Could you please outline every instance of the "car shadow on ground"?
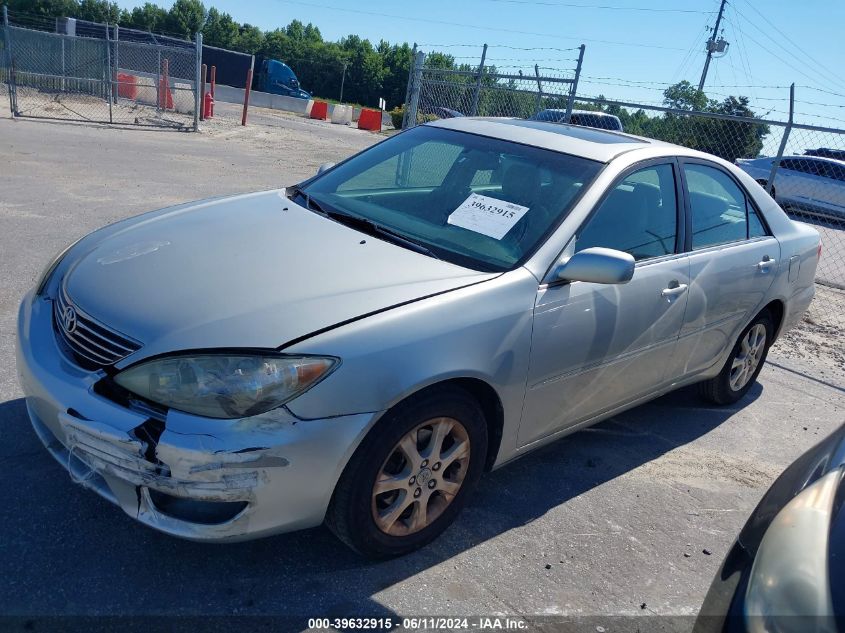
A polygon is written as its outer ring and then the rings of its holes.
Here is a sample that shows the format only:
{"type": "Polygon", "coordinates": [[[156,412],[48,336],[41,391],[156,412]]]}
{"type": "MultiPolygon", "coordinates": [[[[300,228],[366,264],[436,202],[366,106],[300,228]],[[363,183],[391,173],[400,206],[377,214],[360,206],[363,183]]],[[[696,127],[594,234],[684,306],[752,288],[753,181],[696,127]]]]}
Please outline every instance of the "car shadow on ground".
{"type": "Polygon", "coordinates": [[[385,617],[395,615],[373,598],[378,592],[465,551],[542,517],[546,512],[587,491],[710,432],[763,392],[758,383],[737,407],[705,408],[694,389],[683,389],[556,442],[483,477],[477,493],[454,525],[430,546],[403,558],[375,563],[363,559],[346,548],[323,527],[244,543],[217,545],[191,543],[160,534],[133,521],[114,506],[74,484],[45,451],[29,426],[23,398],[0,404],[0,461],[5,469],[0,512],[0,565],[8,571],[0,577],[0,613],[37,616],[70,614],[101,615],[167,614],[172,615],[242,615],[351,616],[385,617]]]}

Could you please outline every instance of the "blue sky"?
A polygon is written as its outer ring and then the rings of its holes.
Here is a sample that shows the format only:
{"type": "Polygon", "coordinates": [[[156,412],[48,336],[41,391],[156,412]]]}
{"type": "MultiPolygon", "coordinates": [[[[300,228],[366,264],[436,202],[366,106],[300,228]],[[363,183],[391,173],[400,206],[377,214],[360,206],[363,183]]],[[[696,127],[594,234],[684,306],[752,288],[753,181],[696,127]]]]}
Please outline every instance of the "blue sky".
{"type": "MultiPolygon", "coordinates": [[[[423,50],[433,50],[432,44],[453,45],[439,49],[476,64],[484,42],[489,44],[488,60],[500,66],[522,67],[527,73],[534,63],[551,68],[573,69],[575,50],[519,50],[505,47],[566,49],[585,43],[586,49],[579,94],[598,95],[645,103],[660,103],[664,85],[685,79],[697,85],[704,61],[705,27],[714,25],[720,0],[425,0],[416,3],[378,0],[356,3],[340,0],[206,0],[206,4],[231,14],[236,19],[268,30],[284,25],[294,18],[317,25],[327,40],[354,33],[376,42],[380,40],[418,42],[423,50]]],[[[845,40],[840,33],[845,22],[845,2],[825,0],[730,0],[720,30],[731,44],[727,56],[712,62],[705,90],[716,99],[731,93],[749,95],[755,112],[776,120],[786,118],[788,85],[796,82],[796,122],[845,127],[845,75],[839,71],[845,61],[845,40]]],[[[121,7],[132,7],[141,1],[118,0],[121,7]]]]}

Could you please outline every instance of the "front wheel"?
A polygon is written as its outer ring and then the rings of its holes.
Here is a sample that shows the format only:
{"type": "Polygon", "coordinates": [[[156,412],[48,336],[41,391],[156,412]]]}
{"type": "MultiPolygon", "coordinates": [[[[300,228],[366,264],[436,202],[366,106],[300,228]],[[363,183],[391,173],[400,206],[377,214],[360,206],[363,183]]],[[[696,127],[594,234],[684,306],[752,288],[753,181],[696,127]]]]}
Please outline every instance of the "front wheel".
{"type": "Polygon", "coordinates": [[[703,397],[717,404],[723,405],[732,404],[743,398],[755,381],[761,370],[774,337],[774,326],[767,311],[759,315],[744,329],[719,374],[715,377],[702,383],[700,389],[703,397]]]}
{"type": "Polygon", "coordinates": [[[481,409],[469,393],[457,388],[449,387],[429,391],[400,404],[377,423],[347,465],[337,485],[326,518],[327,525],[342,541],[361,554],[374,558],[384,558],[408,553],[432,541],[451,524],[471,493],[483,470],[487,448],[487,428],[481,409]]]}

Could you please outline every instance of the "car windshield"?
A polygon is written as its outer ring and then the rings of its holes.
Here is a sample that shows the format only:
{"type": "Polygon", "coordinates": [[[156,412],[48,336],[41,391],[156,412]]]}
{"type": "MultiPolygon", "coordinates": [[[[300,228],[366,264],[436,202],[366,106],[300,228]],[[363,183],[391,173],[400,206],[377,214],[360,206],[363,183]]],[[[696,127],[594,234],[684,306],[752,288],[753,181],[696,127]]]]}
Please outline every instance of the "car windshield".
{"type": "Polygon", "coordinates": [[[420,126],[395,136],[357,155],[297,190],[316,209],[340,220],[344,216],[366,221],[381,234],[398,236],[436,257],[478,270],[501,271],[512,269],[528,257],[570,210],[578,194],[598,173],[602,164],[590,160],[511,142],[428,126],[420,126]]]}

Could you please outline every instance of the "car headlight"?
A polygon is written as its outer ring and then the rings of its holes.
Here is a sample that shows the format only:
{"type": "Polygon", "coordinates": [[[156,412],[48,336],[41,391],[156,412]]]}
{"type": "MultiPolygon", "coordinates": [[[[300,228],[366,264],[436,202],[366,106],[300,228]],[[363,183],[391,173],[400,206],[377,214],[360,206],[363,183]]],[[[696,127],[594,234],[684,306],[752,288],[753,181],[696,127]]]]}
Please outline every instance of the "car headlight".
{"type": "Polygon", "coordinates": [[[204,354],[171,356],[140,363],[117,374],[114,379],[120,386],[139,396],[159,404],[189,413],[214,418],[230,419],[260,414],[282,405],[313,386],[328,375],[339,363],[339,359],[328,357],[242,353],[244,354],[204,354]]]}
{"type": "Polygon", "coordinates": [[[38,278],[36,285],[36,296],[40,296],[51,278],[52,274],[70,250],[83,238],[81,237],[69,245],[64,248],[54,256],[43,270],[38,278]]]}

